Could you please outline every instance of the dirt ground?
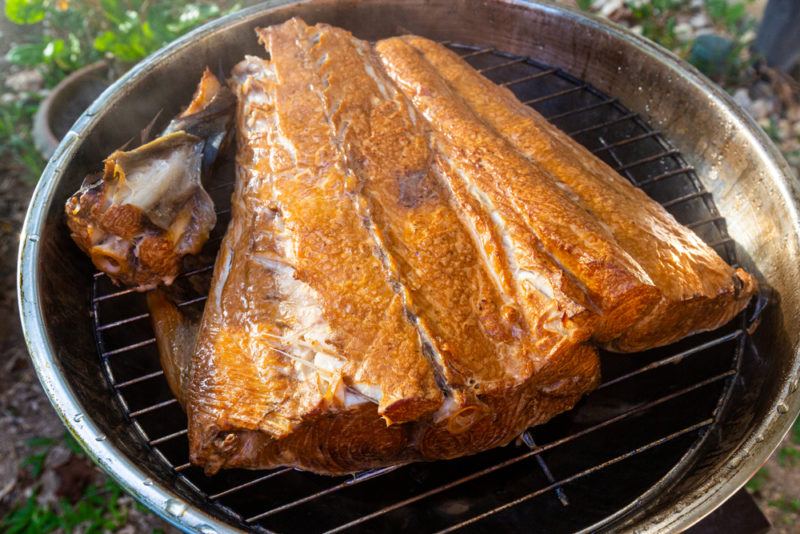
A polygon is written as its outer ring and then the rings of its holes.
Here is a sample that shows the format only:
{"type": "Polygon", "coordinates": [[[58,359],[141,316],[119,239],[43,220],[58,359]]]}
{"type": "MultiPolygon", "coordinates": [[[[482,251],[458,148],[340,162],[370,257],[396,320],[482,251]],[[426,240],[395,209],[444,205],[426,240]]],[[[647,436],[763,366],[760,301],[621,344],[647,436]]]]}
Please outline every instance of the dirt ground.
{"type": "MultiPolygon", "coordinates": [[[[64,429],[44,395],[29,361],[20,330],[16,300],[16,259],[20,230],[33,184],[22,180],[20,168],[0,159],[0,318],[0,426],[7,439],[0,439],[0,519],[12,508],[19,505],[36,492],[38,502],[45,505],[63,498],[76,502],[89,484],[102,484],[104,477],[93,465],[70,450],[63,440],[64,429]],[[42,438],[50,438],[54,441],[45,447],[43,452],[42,438]],[[40,470],[31,469],[31,463],[39,465],[40,470]]],[[[775,533],[797,533],[800,522],[800,448],[795,440],[800,440],[799,436],[789,436],[749,487],[762,509],[773,523],[775,533]]],[[[127,522],[118,532],[130,533],[174,530],[159,519],[138,509],[128,496],[120,496],[118,504],[127,514],[127,522]]],[[[4,54],[8,43],[13,41],[18,28],[9,25],[0,16],[0,55],[4,54]]],[[[741,103],[757,116],[763,110],[757,98],[746,92],[738,96],[741,103]]],[[[798,132],[795,138],[800,139],[800,112],[790,117],[788,128],[798,132]]],[[[0,72],[7,72],[6,67],[0,59],[0,72]]],[[[5,89],[0,74],[0,93],[5,89]]],[[[783,110],[783,116],[794,112],[783,110]]]]}

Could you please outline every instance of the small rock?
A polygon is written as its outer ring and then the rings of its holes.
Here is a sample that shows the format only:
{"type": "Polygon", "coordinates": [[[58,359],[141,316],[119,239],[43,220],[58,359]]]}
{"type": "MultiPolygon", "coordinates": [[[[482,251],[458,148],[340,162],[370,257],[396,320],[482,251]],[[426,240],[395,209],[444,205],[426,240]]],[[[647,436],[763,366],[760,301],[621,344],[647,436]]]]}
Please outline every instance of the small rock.
{"type": "Polygon", "coordinates": [[[744,88],[739,88],[734,92],[733,96],[733,100],[742,107],[748,110],[752,104],[752,101],[749,96],[748,90],[744,88]]]}
{"type": "Polygon", "coordinates": [[[644,28],[640,25],[637,25],[630,28],[631,31],[639,35],[642,35],[643,29],[644,28]]]}
{"type": "Polygon", "coordinates": [[[704,8],[706,0],[691,0],[690,4],[690,8],[694,10],[696,10],[704,8]]]}
{"type": "Polygon", "coordinates": [[[693,27],[689,23],[685,22],[680,22],[674,27],[674,31],[677,39],[683,42],[689,41],[693,36],[695,32],[693,27]]]}
{"type": "Polygon", "coordinates": [[[713,79],[722,76],[729,66],[730,58],[734,45],[730,40],[722,36],[714,34],[698,35],[693,44],[688,57],[689,61],[702,72],[713,79]]]}
{"type": "Polygon", "coordinates": [[[44,467],[50,469],[54,469],[63,465],[69,461],[72,453],[64,445],[56,445],[51,448],[46,457],[44,467]]]}
{"type": "Polygon", "coordinates": [[[40,489],[36,500],[39,505],[45,507],[58,502],[58,490],[61,483],[58,474],[53,470],[44,470],[39,479],[40,489]]]}
{"type": "Polygon", "coordinates": [[[695,28],[704,28],[709,26],[710,22],[709,18],[704,12],[700,12],[692,17],[689,21],[690,25],[695,28]]]}
{"type": "Polygon", "coordinates": [[[762,119],[768,117],[772,113],[773,109],[773,105],[772,101],[764,99],[758,99],[753,101],[751,105],[749,110],[751,115],[757,120],[762,119]]]}
{"type": "MultiPolygon", "coordinates": [[[[599,6],[599,14],[605,17],[608,17],[617,11],[623,8],[624,5],[623,0],[607,0],[603,1],[601,6],[599,6]]],[[[598,8],[597,7],[598,2],[594,1],[592,7],[598,8]]]]}
{"type": "Polygon", "coordinates": [[[5,83],[8,87],[19,93],[26,92],[31,92],[38,91],[42,87],[44,80],[42,74],[36,70],[31,69],[20,71],[7,77],[5,83]]]}

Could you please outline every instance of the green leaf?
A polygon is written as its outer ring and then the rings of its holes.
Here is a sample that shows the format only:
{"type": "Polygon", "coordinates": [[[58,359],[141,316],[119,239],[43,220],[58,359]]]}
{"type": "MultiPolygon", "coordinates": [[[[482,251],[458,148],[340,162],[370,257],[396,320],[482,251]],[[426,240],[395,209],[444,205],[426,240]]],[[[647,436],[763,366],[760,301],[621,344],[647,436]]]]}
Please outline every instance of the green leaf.
{"type": "Polygon", "coordinates": [[[39,43],[37,44],[22,44],[14,46],[7,52],[6,57],[7,61],[17,65],[28,66],[34,66],[44,61],[43,56],[44,49],[46,45],[39,43]]]}
{"type": "MultiPolygon", "coordinates": [[[[800,445],[800,417],[794,422],[791,430],[792,440],[795,444],[800,445]]],[[[800,155],[800,150],[796,151],[793,151],[800,155]]],[[[793,153],[788,153],[791,155],[793,153]]]]}
{"type": "Polygon", "coordinates": [[[71,433],[65,431],[63,440],[66,447],[74,454],[78,456],[85,456],[85,452],[78,442],[74,438],[71,433]]]}
{"type": "Polygon", "coordinates": [[[125,3],[118,0],[101,0],[100,5],[104,15],[110,21],[118,25],[125,17],[125,3]]]}
{"type": "Polygon", "coordinates": [[[746,483],[746,489],[752,493],[758,493],[764,486],[769,479],[769,473],[767,468],[762,468],[746,483]]]}
{"type": "Polygon", "coordinates": [[[50,62],[54,62],[58,59],[62,57],[65,53],[66,47],[65,43],[63,39],[54,39],[47,44],[43,51],[43,55],[46,60],[50,62]]]}
{"type": "Polygon", "coordinates": [[[782,447],[778,452],[778,463],[784,467],[789,466],[793,466],[797,465],[800,461],[800,449],[789,446],[790,447],[782,447]]]}
{"type": "Polygon", "coordinates": [[[43,470],[46,457],[46,453],[41,453],[32,455],[24,459],[22,463],[23,467],[28,467],[30,471],[33,478],[38,478],[41,474],[43,470]]]}
{"type": "Polygon", "coordinates": [[[94,38],[93,44],[94,48],[99,51],[105,53],[110,53],[117,40],[116,34],[111,31],[107,31],[101,33],[94,38]]]}
{"type": "Polygon", "coordinates": [[[25,442],[28,447],[33,448],[49,447],[55,444],[56,440],[52,438],[44,437],[34,437],[30,438],[25,442]]]}
{"type": "Polygon", "coordinates": [[[773,507],[781,510],[785,512],[800,513],[800,499],[796,498],[790,499],[783,497],[781,498],[773,500],[768,501],[768,504],[773,507]]]}
{"type": "Polygon", "coordinates": [[[22,25],[38,23],[44,19],[46,13],[44,0],[6,0],[5,5],[5,15],[13,23],[22,25]]]}

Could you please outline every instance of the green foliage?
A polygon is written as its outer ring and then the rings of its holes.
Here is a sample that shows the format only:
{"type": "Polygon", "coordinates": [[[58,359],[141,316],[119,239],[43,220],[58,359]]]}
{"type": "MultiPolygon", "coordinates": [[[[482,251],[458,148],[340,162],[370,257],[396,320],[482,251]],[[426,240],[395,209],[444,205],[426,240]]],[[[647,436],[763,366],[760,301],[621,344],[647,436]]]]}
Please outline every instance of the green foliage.
{"type": "Polygon", "coordinates": [[[678,12],[686,6],[688,0],[626,0],[626,7],[630,10],[632,22],[642,28],[642,35],[670,49],[679,48],[681,44],[675,32],[678,12]]]}
{"type": "Polygon", "coordinates": [[[105,11],[105,15],[112,24],[113,28],[99,34],[94,40],[94,47],[97,51],[108,54],[124,62],[136,62],[196,26],[220,15],[220,8],[212,3],[204,5],[172,3],[155,4],[145,11],[122,11],[117,7],[105,11]]]}
{"type": "Polygon", "coordinates": [[[54,531],[71,532],[79,530],[88,534],[114,531],[122,527],[127,520],[128,510],[119,506],[118,500],[123,496],[122,489],[110,479],[101,485],[89,484],[80,498],[74,505],[63,499],[54,506],[42,506],[37,501],[35,492],[20,506],[10,512],[0,523],[3,532],[10,534],[33,534],[46,533],[54,531]]]}
{"type": "MultiPolygon", "coordinates": [[[[9,534],[33,534],[46,533],[58,530],[65,532],[78,531],[97,534],[117,530],[127,522],[128,509],[119,506],[119,500],[124,494],[120,486],[107,478],[102,484],[89,484],[74,504],[64,499],[53,505],[48,506],[37,503],[37,490],[21,504],[9,512],[0,522],[0,531],[9,534]]],[[[23,466],[27,467],[35,480],[41,475],[45,457],[51,448],[59,442],[51,438],[32,438],[25,443],[35,452],[23,461],[23,466]]],[[[84,456],[84,452],[71,435],[65,432],[62,443],[76,455],[84,456]]]]}
{"type": "Polygon", "coordinates": [[[684,21],[692,11],[688,0],[626,0],[625,4],[630,13],[630,24],[641,28],[642,35],[673,51],[686,59],[714,81],[723,84],[735,85],[751,64],[747,50],[750,43],[744,40],[749,30],[755,28],[755,21],[747,14],[746,4],[752,0],[705,0],[705,11],[717,30],[717,34],[704,34],[691,41],[681,37],[675,32],[680,15],[684,21]]]}
{"type": "Polygon", "coordinates": [[[43,470],[45,458],[50,450],[57,442],[55,439],[46,437],[35,437],[27,440],[26,444],[33,452],[28,457],[23,460],[22,465],[27,468],[33,478],[38,478],[43,470]]]}
{"type": "MultiPolygon", "coordinates": [[[[800,445],[800,417],[794,422],[791,431],[791,439],[795,444],[800,445]]],[[[800,151],[794,151],[799,153],[800,151]]]]}
{"type": "Polygon", "coordinates": [[[748,481],[746,485],[746,489],[752,493],[756,493],[760,492],[769,479],[769,473],[766,468],[762,468],[748,481]]]}
{"type": "Polygon", "coordinates": [[[781,466],[785,467],[789,466],[793,467],[800,463],[800,450],[792,446],[788,446],[786,447],[782,447],[778,452],[778,462],[781,466]]]}
{"type": "Polygon", "coordinates": [[[773,507],[781,510],[785,512],[800,514],[800,498],[796,498],[788,499],[782,496],[781,498],[769,501],[768,504],[773,507]]]}
{"type": "MultiPolygon", "coordinates": [[[[53,87],[68,74],[103,58],[112,60],[115,64],[114,73],[123,70],[198,25],[240,7],[228,1],[212,2],[207,0],[66,0],[5,0],[5,16],[15,24],[31,26],[30,36],[22,43],[17,44],[8,51],[6,58],[10,63],[26,68],[35,68],[43,74],[45,87],[53,87]]],[[[19,170],[25,179],[35,179],[42,173],[44,163],[33,143],[31,134],[32,120],[40,99],[39,95],[23,95],[9,103],[0,104],[0,154],[5,164],[19,170]]]]}
{"type": "Polygon", "coordinates": [[[32,119],[38,105],[39,97],[35,95],[29,95],[18,100],[5,104],[0,105],[0,157],[3,161],[3,165],[18,169],[23,179],[31,181],[35,180],[40,176],[44,166],[44,161],[34,145],[31,134],[32,119]]]}
{"type": "MultiPolygon", "coordinates": [[[[41,68],[49,85],[54,85],[66,74],[104,57],[110,58],[126,65],[136,62],[198,25],[223,14],[218,4],[201,0],[193,2],[162,0],[93,0],[14,0],[6,2],[5,14],[13,23],[28,25],[42,23],[37,40],[16,45],[7,53],[7,59],[12,63],[28,67],[36,66],[41,68]]],[[[233,5],[229,10],[238,9],[238,5],[233,5]]]]}
{"type": "Polygon", "coordinates": [[[589,11],[592,5],[593,1],[594,0],[577,0],[577,4],[580,9],[584,11],[589,11]]]}
{"type": "Polygon", "coordinates": [[[714,23],[722,26],[734,35],[744,22],[746,17],[746,2],[738,0],[705,0],[706,9],[709,17],[714,23]]]}
{"type": "Polygon", "coordinates": [[[46,14],[45,3],[43,0],[6,0],[5,5],[5,13],[7,18],[16,24],[32,24],[40,22],[44,19],[46,14]]]}

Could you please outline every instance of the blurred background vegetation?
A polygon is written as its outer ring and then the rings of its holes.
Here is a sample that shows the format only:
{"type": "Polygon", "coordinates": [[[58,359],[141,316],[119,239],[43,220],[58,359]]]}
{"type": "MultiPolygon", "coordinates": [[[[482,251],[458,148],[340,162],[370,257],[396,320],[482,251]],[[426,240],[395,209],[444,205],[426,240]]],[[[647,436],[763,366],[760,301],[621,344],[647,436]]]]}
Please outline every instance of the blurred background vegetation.
{"type": "Polygon", "coordinates": [[[11,158],[28,180],[37,180],[45,163],[35,148],[31,134],[33,116],[43,96],[68,74],[103,59],[109,61],[113,72],[119,75],[135,63],[196,26],[240,7],[239,3],[227,2],[157,0],[5,0],[4,15],[9,22],[25,28],[24,37],[6,52],[5,61],[25,74],[20,80],[20,90],[12,98],[6,97],[0,104],[0,157],[11,158]]]}
{"type": "MultiPolygon", "coordinates": [[[[46,164],[34,143],[32,129],[34,114],[49,91],[68,75],[100,60],[106,61],[112,76],[119,76],[138,61],[194,27],[252,2],[160,0],[5,0],[0,25],[0,69],[4,79],[0,81],[0,211],[13,212],[13,216],[0,212],[0,236],[16,236],[28,194],[46,164]],[[2,200],[10,190],[10,200],[2,200]]],[[[781,149],[796,172],[800,165],[800,74],[797,66],[778,69],[766,62],[758,31],[767,0],[560,0],[571,6],[612,20],[664,46],[699,69],[728,92],[759,123],[781,149]]],[[[21,429],[4,464],[0,445],[0,468],[14,471],[8,485],[0,475],[0,530],[7,533],[74,532],[130,532],[172,530],[136,505],[120,488],[96,469],[59,423],[43,399],[27,362],[20,335],[16,331],[7,342],[15,344],[14,355],[4,369],[13,380],[19,372],[31,395],[38,395],[41,413],[49,417],[47,424],[19,424],[21,429]]],[[[766,466],[747,484],[779,532],[793,532],[800,521],[800,423],[795,423],[793,431],[766,466]]],[[[11,415],[22,420],[32,417],[17,400],[6,403],[19,413],[11,415]]],[[[11,281],[3,291],[13,293],[13,259],[1,274],[11,281]]],[[[13,255],[16,242],[0,251],[13,255]]],[[[0,376],[0,396],[4,386],[0,376]]],[[[5,405],[0,397],[0,413],[5,405]]]]}

